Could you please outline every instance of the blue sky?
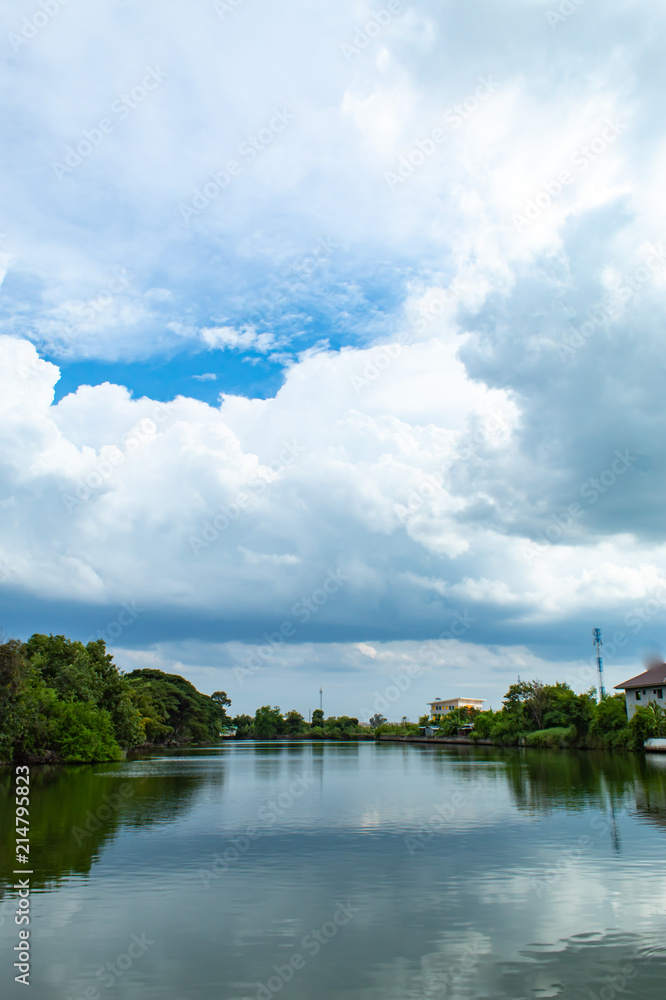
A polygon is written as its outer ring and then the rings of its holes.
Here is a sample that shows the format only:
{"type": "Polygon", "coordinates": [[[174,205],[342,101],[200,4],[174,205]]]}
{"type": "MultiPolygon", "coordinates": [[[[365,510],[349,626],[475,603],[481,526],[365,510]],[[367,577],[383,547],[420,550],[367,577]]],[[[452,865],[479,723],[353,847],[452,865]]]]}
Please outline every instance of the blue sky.
{"type": "Polygon", "coordinates": [[[407,687],[387,714],[417,716],[431,697],[459,694],[498,700],[518,674],[590,687],[591,627],[605,629],[609,679],[618,683],[662,644],[666,588],[662,501],[665,480],[663,311],[666,286],[664,143],[654,124],[664,85],[662,5],[613,0],[574,7],[547,0],[364,2],[212,3],[20,2],[0,12],[4,87],[0,299],[1,402],[0,595],[6,632],[61,631],[83,639],[103,632],[122,667],[149,665],[184,673],[205,691],[225,687],[239,712],[269,702],[306,711],[321,683],[330,691],[330,711],[362,714],[411,666],[407,687]]]}

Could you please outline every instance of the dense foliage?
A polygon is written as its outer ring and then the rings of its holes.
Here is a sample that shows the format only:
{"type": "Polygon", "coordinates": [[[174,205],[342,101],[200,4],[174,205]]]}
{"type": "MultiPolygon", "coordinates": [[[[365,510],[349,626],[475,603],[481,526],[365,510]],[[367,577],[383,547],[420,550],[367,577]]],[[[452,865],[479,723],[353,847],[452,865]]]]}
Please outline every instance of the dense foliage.
{"type": "Polygon", "coordinates": [[[365,727],[360,727],[358,718],[345,716],[324,718],[324,714],[319,708],[313,712],[311,723],[306,722],[302,715],[293,709],[283,716],[278,706],[271,707],[267,705],[256,710],[254,717],[247,715],[240,715],[233,719],[232,723],[236,728],[236,738],[260,739],[287,738],[305,736],[316,739],[341,739],[356,738],[361,735],[374,735],[373,731],[365,727]]]}
{"type": "Polygon", "coordinates": [[[648,738],[666,736],[666,712],[655,703],[639,707],[628,722],[624,693],[607,696],[597,704],[594,689],[577,696],[567,684],[546,685],[536,680],[511,685],[498,712],[465,710],[450,713],[439,724],[442,735],[453,735],[462,724],[470,721],[474,724],[473,739],[487,738],[498,744],[515,745],[520,743],[533,746],[641,750],[648,738]]]}
{"type": "MultiPolygon", "coordinates": [[[[207,697],[182,677],[153,669],[137,669],[126,675],[120,672],[101,640],[85,644],[60,636],[35,634],[25,644],[16,640],[0,643],[0,761],[21,760],[79,762],[116,760],[128,749],[147,744],[180,744],[213,740],[235,727],[237,738],[271,739],[278,738],[351,739],[389,734],[413,736],[431,720],[424,715],[416,725],[405,718],[399,723],[389,723],[380,715],[373,716],[371,727],[360,727],[358,718],[345,716],[325,718],[322,710],[314,710],[310,724],[294,709],[283,715],[278,706],[263,705],[252,716],[241,715],[229,720],[225,710],[230,701],[222,690],[207,697]]],[[[493,744],[640,750],[650,737],[666,737],[666,711],[654,703],[639,706],[628,722],[624,694],[608,695],[598,704],[593,691],[578,695],[565,683],[518,682],[511,685],[498,712],[459,708],[438,719],[439,735],[455,736],[463,727],[473,725],[472,740],[489,739],[493,744]]]]}
{"type": "Polygon", "coordinates": [[[146,743],[189,742],[217,737],[220,727],[227,723],[225,705],[231,704],[223,692],[217,692],[211,697],[201,694],[183,678],[156,670],[138,670],[123,676],[100,641],[82,643],[59,636],[35,634],[25,643],[14,640],[0,644],[0,761],[21,760],[79,762],[114,760],[122,757],[124,750],[146,743]]]}
{"type": "Polygon", "coordinates": [[[148,742],[157,743],[169,741],[182,743],[203,741],[216,738],[228,721],[225,710],[230,701],[224,692],[216,692],[211,696],[202,695],[189,681],[178,675],[168,674],[156,669],[136,669],[124,677],[134,704],[138,709],[148,742]]]}

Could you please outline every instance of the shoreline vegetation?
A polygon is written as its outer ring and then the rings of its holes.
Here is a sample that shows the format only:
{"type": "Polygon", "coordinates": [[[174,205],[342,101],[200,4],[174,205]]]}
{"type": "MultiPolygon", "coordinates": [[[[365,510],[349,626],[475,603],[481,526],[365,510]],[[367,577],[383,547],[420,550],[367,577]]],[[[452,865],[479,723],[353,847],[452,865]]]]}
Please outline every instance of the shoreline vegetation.
{"type": "Polygon", "coordinates": [[[199,745],[224,740],[368,740],[387,739],[433,743],[643,752],[646,740],[666,737],[666,712],[655,703],[638,707],[628,721],[624,694],[607,695],[597,704],[594,689],[578,695],[565,683],[546,685],[537,680],[511,684],[500,710],[455,709],[434,723],[424,714],[416,725],[405,718],[399,723],[390,723],[378,714],[363,727],[355,716],[325,717],[323,711],[315,710],[309,723],[294,709],[283,715],[279,707],[261,706],[253,715],[228,716],[231,701],[223,690],[205,696],[183,677],[147,667],[122,674],[100,640],[84,644],[61,636],[34,634],[25,644],[15,639],[0,644],[0,764],[21,763],[39,764],[98,763],[125,759],[128,753],[199,745]],[[438,733],[430,738],[420,735],[425,725],[438,725],[438,733]],[[461,728],[473,725],[473,730],[459,736],[461,728]]]}

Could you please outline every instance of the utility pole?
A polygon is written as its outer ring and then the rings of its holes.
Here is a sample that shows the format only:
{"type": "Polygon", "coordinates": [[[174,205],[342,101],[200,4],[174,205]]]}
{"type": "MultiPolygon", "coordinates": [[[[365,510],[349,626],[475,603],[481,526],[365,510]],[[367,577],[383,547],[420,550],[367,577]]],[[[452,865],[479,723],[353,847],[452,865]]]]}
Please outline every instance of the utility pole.
{"type": "Polygon", "coordinates": [[[593,637],[593,643],[596,649],[597,659],[598,680],[599,700],[601,702],[605,696],[604,678],[603,669],[603,659],[601,653],[602,640],[601,635],[601,630],[597,628],[592,629],[593,637]]]}

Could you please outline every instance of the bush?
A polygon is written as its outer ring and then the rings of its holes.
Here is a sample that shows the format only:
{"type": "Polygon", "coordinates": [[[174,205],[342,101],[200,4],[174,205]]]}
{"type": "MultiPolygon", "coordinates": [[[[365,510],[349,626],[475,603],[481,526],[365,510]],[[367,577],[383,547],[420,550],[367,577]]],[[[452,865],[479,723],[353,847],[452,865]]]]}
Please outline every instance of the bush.
{"type": "Polygon", "coordinates": [[[498,719],[494,723],[490,731],[490,737],[493,741],[503,745],[515,745],[519,742],[520,733],[517,728],[517,724],[515,719],[509,716],[503,716],[500,714],[498,719]]]}
{"type": "Polygon", "coordinates": [[[635,749],[643,749],[645,741],[648,739],[662,736],[666,725],[664,718],[664,712],[656,703],[651,703],[647,706],[640,706],[636,708],[628,726],[634,741],[635,749]]]}
{"type": "Polygon", "coordinates": [[[615,744],[617,735],[627,727],[627,719],[626,702],[624,694],[617,694],[612,696],[606,697],[593,707],[591,721],[589,726],[587,743],[591,746],[599,748],[612,748],[615,744]]]}
{"type": "Polygon", "coordinates": [[[610,734],[607,740],[607,747],[614,750],[626,750],[635,748],[635,738],[630,728],[627,726],[610,734]]]}
{"type": "Polygon", "coordinates": [[[84,703],[69,702],[64,704],[60,703],[56,730],[53,735],[52,745],[59,753],[64,762],[89,762],[110,761],[122,759],[123,754],[120,747],[114,737],[111,715],[105,710],[96,709],[84,703]]]}
{"type": "Polygon", "coordinates": [[[30,703],[26,710],[22,732],[16,743],[15,754],[16,758],[47,759],[54,753],[64,762],[94,762],[118,760],[123,757],[122,751],[115,738],[110,714],[88,703],[70,700],[62,701],[53,689],[40,682],[32,690],[30,703]]]}
{"type": "Polygon", "coordinates": [[[479,737],[486,738],[490,737],[491,730],[497,718],[497,714],[489,710],[477,714],[474,719],[474,733],[479,737]]]}
{"type": "Polygon", "coordinates": [[[535,731],[525,735],[524,740],[526,746],[554,748],[568,748],[575,744],[577,733],[575,725],[567,727],[552,727],[547,729],[535,731]]]}

